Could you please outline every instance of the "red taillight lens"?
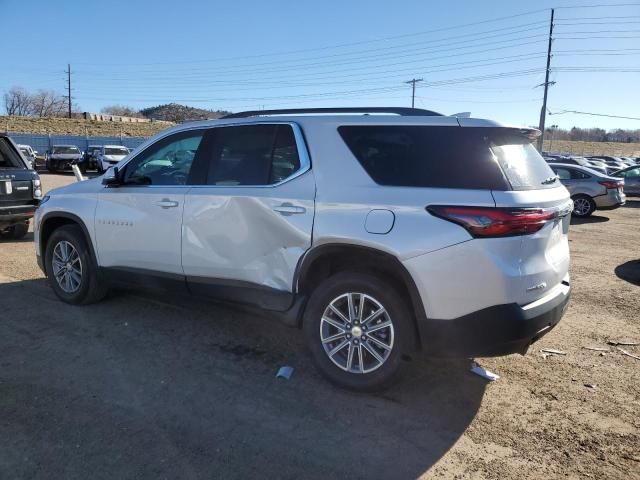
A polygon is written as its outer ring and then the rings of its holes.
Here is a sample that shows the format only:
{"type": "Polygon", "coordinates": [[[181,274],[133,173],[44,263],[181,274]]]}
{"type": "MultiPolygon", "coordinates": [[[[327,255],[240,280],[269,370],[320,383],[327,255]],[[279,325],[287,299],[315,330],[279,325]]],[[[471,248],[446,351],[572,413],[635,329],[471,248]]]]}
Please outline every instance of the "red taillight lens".
{"type": "Polygon", "coordinates": [[[600,181],[598,183],[604,186],[608,189],[616,189],[621,188],[624,186],[624,182],[618,181],[600,181]]]}
{"type": "Polygon", "coordinates": [[[539,209],[520,209],[477,207],[447,206],[430,206],[426,209],[435,216],[462,225],[473,237],[498,237],[529,234],[539,231],[547,222],[556,216],[554,211],[539,209]]]}

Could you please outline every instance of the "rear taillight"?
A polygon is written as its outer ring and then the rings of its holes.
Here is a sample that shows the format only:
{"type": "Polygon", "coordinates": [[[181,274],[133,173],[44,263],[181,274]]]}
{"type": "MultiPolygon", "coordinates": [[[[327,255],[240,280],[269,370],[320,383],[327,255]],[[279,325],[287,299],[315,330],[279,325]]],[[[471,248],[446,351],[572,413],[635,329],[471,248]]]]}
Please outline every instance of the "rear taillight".
{"type": "Polygon", "coordinates": [[[620,181],[600,181],[598,183],[604,186],[608,189],[616,189],[621,188],[624,186],[624,182],[620,181]]]}
{"type": "Polygon", "coordinates": [[[540,209],[523,209],[453,206],[430,206],[426,209],[434,216],[453,222],[462,226],[474,237],[500,237],[529,234],[539,231],[550,220],[556,217],[556,211],[540,209]]]}

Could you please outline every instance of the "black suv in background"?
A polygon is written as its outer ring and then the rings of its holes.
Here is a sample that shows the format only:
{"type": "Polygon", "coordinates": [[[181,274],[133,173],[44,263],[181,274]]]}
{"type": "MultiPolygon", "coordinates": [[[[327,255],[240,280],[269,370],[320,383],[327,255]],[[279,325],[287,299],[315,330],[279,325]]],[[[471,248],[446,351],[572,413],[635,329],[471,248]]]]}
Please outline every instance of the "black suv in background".
{"type": "Polygon", "coordinates": [[[19,239],[25,236],[28,231],[30,221],[42,197],[42,188],[39,176],[34,170],[29,169],[12,140],[4,134],[0,133],[0,239],[19,239]]]}

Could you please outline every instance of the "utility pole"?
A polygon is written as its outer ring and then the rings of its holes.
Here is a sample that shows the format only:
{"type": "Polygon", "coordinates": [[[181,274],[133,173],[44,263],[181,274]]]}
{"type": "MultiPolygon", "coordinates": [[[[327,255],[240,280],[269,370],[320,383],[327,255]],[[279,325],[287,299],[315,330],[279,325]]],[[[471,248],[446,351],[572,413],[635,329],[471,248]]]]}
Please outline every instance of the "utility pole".
{"type": "Polygon", "coordinates": [[[72,107],[71,86],[71,71],[70,64],[68,64],[68,68],[66,72],[67,76],[67,88],[68,96],[67,94],[68,102],[68,118],[72,118],[72,107]]]}
{"type": "Polygon", "coordinates": [[[418,79],[414,78],[413,79],[405,82],[404,83],[408,84],[412,84],[412,95],[411,108],[416,108],[414,107],[415,101],[415,95],[416,83],[423,81],[422,77],[418,79]]]}
{"type": "Polygon", "coordinates": [[[550,84],[549,80],[550,66],[552,43],[552,39],[554,23],[554,10],[552,7],[551,12],[547,56],[545,77],[543,102],[540,115],[539,126],[541,133],[540,137],[538,139],[538,150],[541,152],[543,148],[543,144],[545,131],[545,125],[547,105],[548,88],[550,84]]]}

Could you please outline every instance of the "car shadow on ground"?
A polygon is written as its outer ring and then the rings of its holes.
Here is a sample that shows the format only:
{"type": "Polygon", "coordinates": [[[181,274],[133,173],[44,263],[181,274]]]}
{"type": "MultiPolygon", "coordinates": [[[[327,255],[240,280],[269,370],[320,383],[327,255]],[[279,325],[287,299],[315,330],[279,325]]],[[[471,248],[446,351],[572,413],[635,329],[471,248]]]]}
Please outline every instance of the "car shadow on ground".
{"type": "Polygon", "coordinates": [[[99,304],[78,307],[59,302],[43,279],[0,283],[0,346],[3,434],[0,438],[0,476],[20,478],[89,478],[99,471],[104,478],[207,478],[211,477],[318,478],[378,478],[415,479],[428,470],[455,444],[477,414],[485,391],[486,381],[469,373],[469,361],[410,361],[405,379],[395,387],[377,394],[358,394],[335,387],[318,375],[302,342],[301,332],[251,314],[198,301],[188,303],[160,301],[157,296],[115,293],[99,304]],[[296,368],[290,380],[275,379],[276,370],[286,364],[296,368]]]}
{"type": "Polygon", "coordinates": [[[640,285],[640,259],[626,262],[620,265],[615,268],[615,274],[620,278],[635,285],[640,285]]]}
{"type": "Polygon", "coordinates": [[[599,223],[608,222],[610,218],[597,215],[592,215],[588,217],[579,217],[571,216],[571,225],[578,225],[595,223],[599,223]]]}
{"type": "Polygon", "coordinates": [[[33,232],[29,231],[23,238],[18,240],[12,239],[0,239],[0,244],[3,248],[7,248],[7,246],[13,243],[29,243],[34,241],[34,236],[33,232]]]}
{"type": "Polygon", "coordinates": [[[629,197],[627,197],[627,199],[626,203],[623,208],[640,208],[640,198],[629,199],[629,197]]]}

